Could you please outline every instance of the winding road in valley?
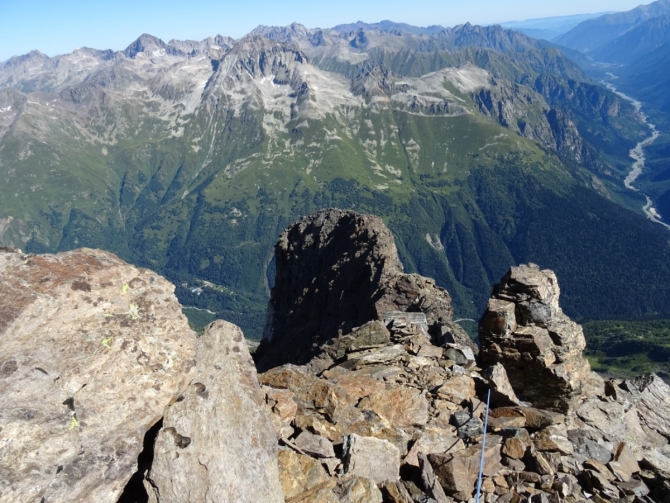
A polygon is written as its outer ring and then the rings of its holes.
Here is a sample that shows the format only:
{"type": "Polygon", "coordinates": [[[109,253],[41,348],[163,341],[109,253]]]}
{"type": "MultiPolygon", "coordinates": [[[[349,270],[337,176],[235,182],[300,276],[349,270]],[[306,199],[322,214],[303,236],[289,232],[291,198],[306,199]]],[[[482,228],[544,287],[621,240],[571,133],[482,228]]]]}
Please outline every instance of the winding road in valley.
{"type": "MultiPolygon", "coordinates": [[[[646,159],[644,152],[644,148],[654,143],[658,138],[660,134],[655,125],[649,122],[648,117],[641,111],[642,103],[627,95],[618,91],[611,82],[601,81],[607,88],[632,104],[640,114],[645,124],[651,129],[652,133],[649,137],[638,143],[635,148],[631,149],[629,155],[634,161],[630,172],[624,181],[625,187],[631,190],[642,193],[646,199],[646,203],[643,207],[644,212],[650,220],[663,226],[670,230],[670,225],[663,222],[660,215],[654,206],[651,198],[647,195],[641,192],[639,188],[635,187],[633,184],[643,171],[645,167],[646,159]]],[[[609,75],[612,80],[618,78],[609,72],[609,75]]]]}

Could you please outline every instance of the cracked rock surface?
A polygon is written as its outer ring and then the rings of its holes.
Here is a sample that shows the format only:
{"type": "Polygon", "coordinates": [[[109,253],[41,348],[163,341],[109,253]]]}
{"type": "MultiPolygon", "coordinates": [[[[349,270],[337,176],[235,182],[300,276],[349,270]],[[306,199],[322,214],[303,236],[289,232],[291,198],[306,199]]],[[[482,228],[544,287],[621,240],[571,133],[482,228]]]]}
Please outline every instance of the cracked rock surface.
{"type": "Polygon", "coordinates": [[[145,433],[160,419],[166,406],[177,397],[188,382],[194,366],[196,335],[190,330],[174,293],[174,286],[153,272],[131,266],[109,253],[86,248],[54,255],[28,255],[5,249],[0,254],[0,429],[0,499],[3,503],[92,501],[115,503],[131,475],[135,472],[145,433]]]}
{"type": "Polygon", "coordinates": [[[194,377],[187,389],[167,410],[155,443],[153,464],[145,482],[150,503],[180,503],[186,501],[196,503],[232,501],[239,502],[284,502],[277,467],[277,445],[272,424],[263,407],[263,399],[256,372],[241,330],[237,326],[218,319],[208,326],[197,342],[197,364],[194,377]]]}

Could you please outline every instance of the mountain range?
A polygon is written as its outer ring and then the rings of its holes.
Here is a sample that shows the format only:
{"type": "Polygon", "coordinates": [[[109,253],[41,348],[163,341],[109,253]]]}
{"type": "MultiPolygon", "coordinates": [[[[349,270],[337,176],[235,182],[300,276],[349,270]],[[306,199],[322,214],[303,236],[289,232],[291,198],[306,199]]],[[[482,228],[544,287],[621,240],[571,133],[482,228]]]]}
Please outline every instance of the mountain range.
{"type": "Polygon", "coordinates": [[[552,40],[569,31],[584,21],[612,13],[613,12],[602,12],[593,14],[581,14],[530,19],[523,21],[514,21],[499,23],[503,28],[514,29],[534,38],[546,40],[552,40]]]}
{"type": "Polygon", "coordinates": [[[665,229],[646,220],[639,210],[642,197],[622,187],[629,168],[628,151],[649,132],[635,106],[596,83],[556,47],[509,29],[469,25],[416,33],[383,23],[372,26],[356,24],[331,30],[292,25],[285,27],[261,27],[239,40],[219,36],[201,41],[169,41],[143,35],[119,53],[85,48],[52,59],[36,51],[0,63],[0,242],[38,253],[87,246],[111,250],[135,264],[157,270],[175,282],[181,302],[213,311],[241,325],[249,336],[259,336],[274,269],[271,250],[280,231],[299,216],[327,207],[349,208],[381,215],[394,233],[405,269],[431,276],[450,290],[458,315],[471,318],[483,309],[492,285],[511,264],[530,261],[556,270],[564,283],[566,312],[581,319],[670,314],[670,237],[665,229]]]}
{"type": "Polygon", "coordinates": [[[670,0],[658,0],[650,4],[640,6],[629,11],[613,13],[584,21],[566,33],[553,40],[557,44],[584,52],[591,52],[614,40],[640,24],[659,16],[670,14],[670,0]]]}

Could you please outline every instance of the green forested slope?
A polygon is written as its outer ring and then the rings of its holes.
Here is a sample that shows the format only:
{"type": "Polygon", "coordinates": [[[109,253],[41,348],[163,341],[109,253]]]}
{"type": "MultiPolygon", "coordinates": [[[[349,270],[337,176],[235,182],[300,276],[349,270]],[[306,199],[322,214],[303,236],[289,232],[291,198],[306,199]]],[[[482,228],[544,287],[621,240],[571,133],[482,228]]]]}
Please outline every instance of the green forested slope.
{"type": "Polygon", "coordinates": [[[381,61],[366,66],[355,63],[358,53],[334,74],[308,62],[305,55],[293,47],[250,36],[220,58],[163,56],[147,77],[148,61],[121,56],[98,64],[115,69],[103,68],[80,82],[26,94],[6,86],[0,92],[0,241],[37,253],[89,246],[111,250],[133,263],[156,270],[174,281],[182,303],[210,310],[242,326],[248,336],[260,337],[273,269],[273,246],[281,230],[303,215],[331,206],[380,215],[392,231],[405,269],[433,277],[452,294],[458,316],[478,318],[493,285],[512,264],[530,261],[555,270],[562,286],[564,309],[570,316],[592,318],[670,315],[670,233],[620,205],[626,149],[646,133],[625,102],[591,83],[570,80],[570,64],[556,70],[559,55],[532,47],[514,63],[508,53],[477,50],[451,67],[446,54],[431,53],[436,61],[417,60],[404,66],[397,57],[378,51],[381,61]]]}

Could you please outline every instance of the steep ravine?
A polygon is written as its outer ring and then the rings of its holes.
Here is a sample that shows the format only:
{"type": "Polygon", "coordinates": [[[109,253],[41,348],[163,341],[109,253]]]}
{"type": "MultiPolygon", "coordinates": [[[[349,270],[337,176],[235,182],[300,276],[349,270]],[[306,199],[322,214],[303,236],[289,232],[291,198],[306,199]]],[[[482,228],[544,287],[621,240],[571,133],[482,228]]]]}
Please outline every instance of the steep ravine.
{"type": "MultiPolygon", "coordinates": [[[[648,137],[637,144],[634,148],[630,150],[630,156],[634,161],[632,168],[628,175],[624,181],[626,188],[640,193],[644,195],[646,199],[646,203],[643,207],[644,212],[650,220],[663,226],[670,229],[670,225],[662,221],[662,218],[654,206],[653,200],[633,184],[643,171],[645,167],[646,159],[643,149],[654,143],[658,138],[660,134],[655,125],[649,122],[648,116],[641,111],[642,103],[627,95],[617,90],[615,86],[610,82],[602,81],[605,86],[612,91],[635,106],[643,121],[651,130],[652,134],[648,137]]],[[[609,76],[613,79],[618,78],[610,72],[609,76]]]]}

